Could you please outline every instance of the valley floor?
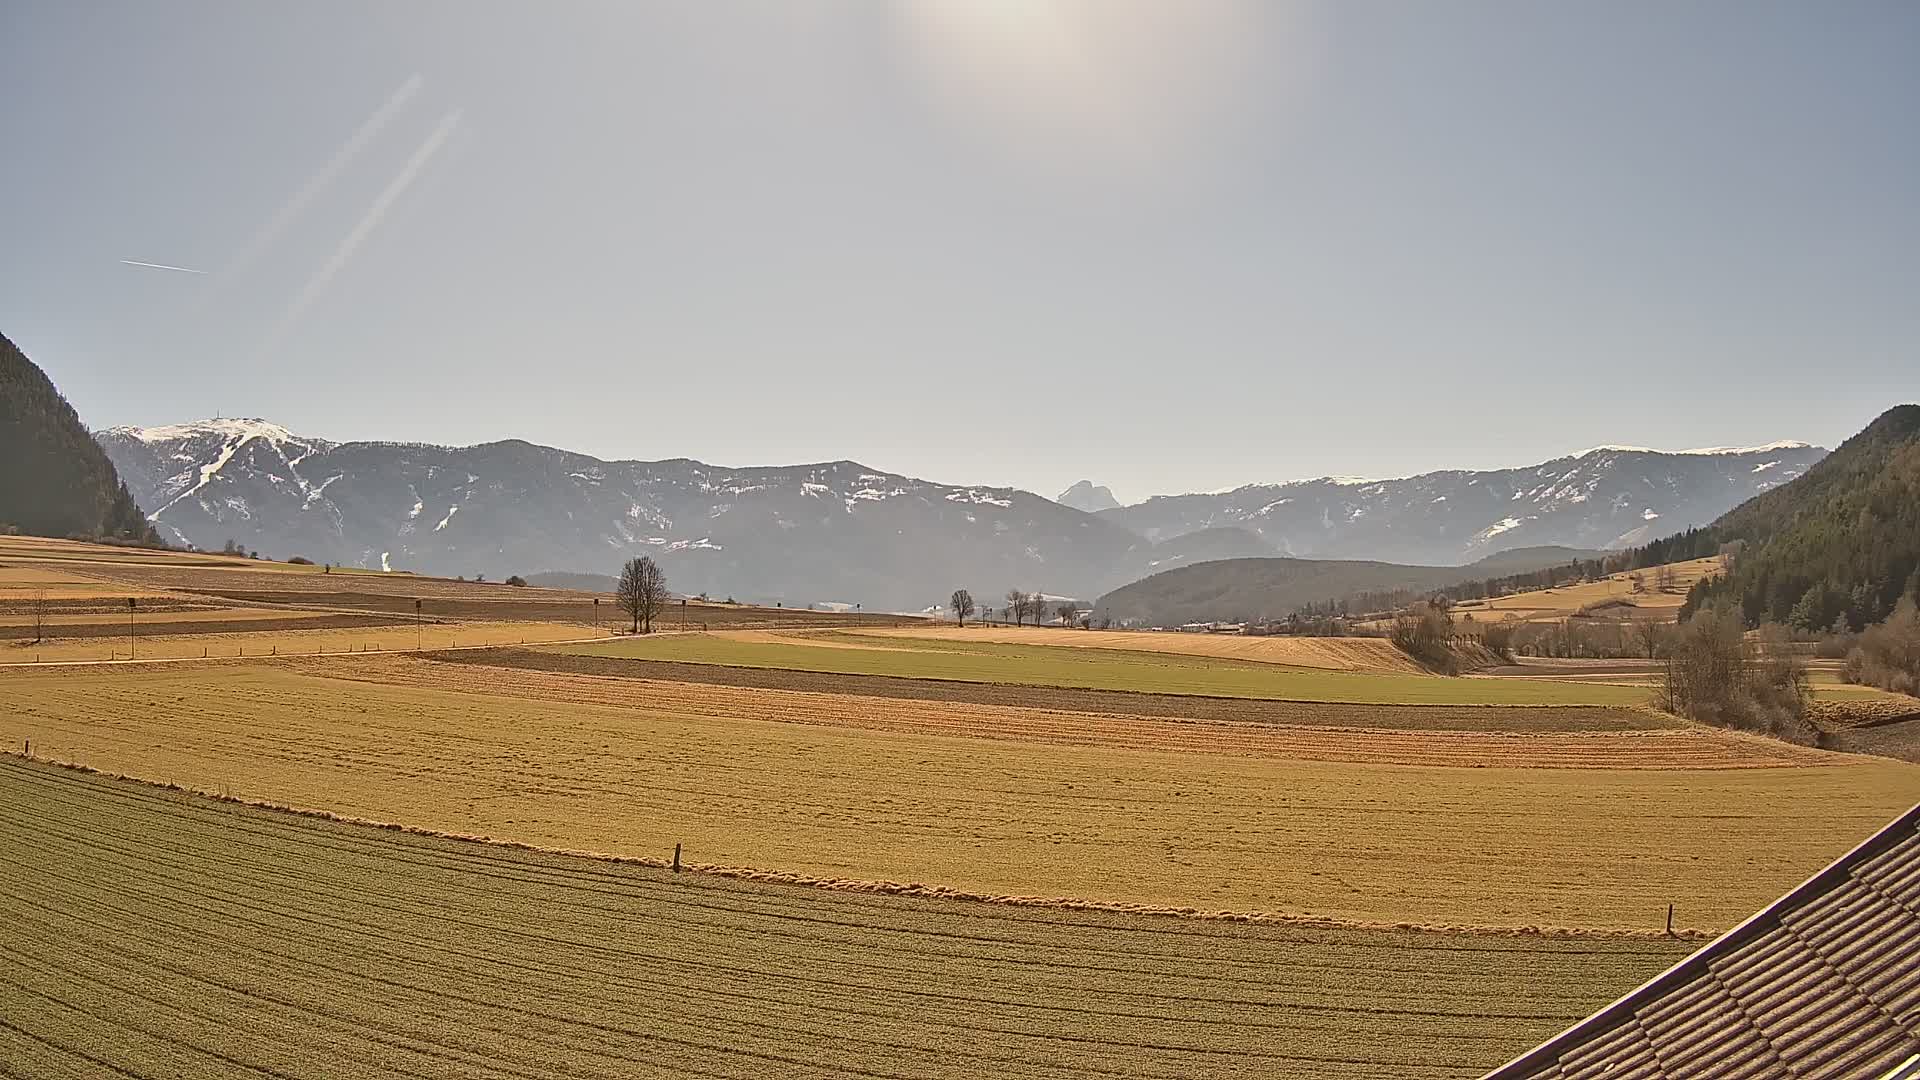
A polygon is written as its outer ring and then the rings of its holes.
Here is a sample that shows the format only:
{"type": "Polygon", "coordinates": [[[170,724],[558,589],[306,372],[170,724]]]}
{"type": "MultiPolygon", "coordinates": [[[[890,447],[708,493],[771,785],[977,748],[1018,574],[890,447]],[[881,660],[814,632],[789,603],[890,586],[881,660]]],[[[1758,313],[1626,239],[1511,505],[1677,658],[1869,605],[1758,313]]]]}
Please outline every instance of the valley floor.
{"type": "Polygon", "coordinates": [[[48,1080],[85,1077],[473,1078],[562,1076],[1167,1078],[1255,1075],[1320,1078],[1474,1076],[1679,958],[1691,945],[1673,940],[1330,930],[1084,911],[1062,911],[777,886],[443,839],[278,813],[0,757],[0,919],[0,1074],[48,1080]]]}

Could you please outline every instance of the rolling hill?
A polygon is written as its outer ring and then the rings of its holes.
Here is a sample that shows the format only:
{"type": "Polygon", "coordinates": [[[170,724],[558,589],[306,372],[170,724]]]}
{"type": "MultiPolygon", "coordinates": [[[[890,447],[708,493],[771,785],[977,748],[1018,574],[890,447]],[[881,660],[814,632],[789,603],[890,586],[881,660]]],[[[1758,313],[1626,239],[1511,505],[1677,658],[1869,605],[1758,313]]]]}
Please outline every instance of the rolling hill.
{"type": "Polygon", "coordinates": [[[1598,553],[1557,547],[1538,547],[1501,553],[1470,565],[1447,567],[1408,565],[1374,561],[1279,558],[1238,558],[1200,563],[1159,573],[1113,591],[1096,601],[1101,617],[1128,624],[1167,626],[1196,621],[1241,621],[1280,617],[1307,603],[1338,599],[1355,593],[1397,590],[1426,590],[1500,574],[1522,572],[1591,557],[1598,553]]]}

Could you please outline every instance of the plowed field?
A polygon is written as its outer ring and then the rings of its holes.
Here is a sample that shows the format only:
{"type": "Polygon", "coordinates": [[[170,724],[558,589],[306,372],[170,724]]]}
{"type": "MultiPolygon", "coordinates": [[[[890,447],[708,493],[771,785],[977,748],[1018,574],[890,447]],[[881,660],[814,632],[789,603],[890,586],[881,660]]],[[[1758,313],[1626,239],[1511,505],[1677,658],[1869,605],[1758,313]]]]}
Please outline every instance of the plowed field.
{"type": "Polygon", "coordinates": [[[1092,912],[1068,912],[774,886],[473,844],[272,813],[2,758],[0,765],[0,1074],[48,1080],[69,1077],[489,1078],[604,1077],[1172,1078],[1255,1075],[1311,1079],[1473,1077],[1677,959],[1692,943],[1656,940],[1328,930],[1092,912]]]}

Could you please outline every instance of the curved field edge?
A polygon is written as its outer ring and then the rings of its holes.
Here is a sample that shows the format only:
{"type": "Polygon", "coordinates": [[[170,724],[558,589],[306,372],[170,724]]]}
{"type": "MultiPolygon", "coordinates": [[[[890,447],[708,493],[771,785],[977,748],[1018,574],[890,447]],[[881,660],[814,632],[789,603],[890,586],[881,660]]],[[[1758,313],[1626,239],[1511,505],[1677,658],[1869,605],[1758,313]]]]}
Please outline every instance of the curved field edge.
{"type": "Polygon", "coordinates": [[[424,660],[572,675],[833,694],[912,701],[940,701],[1060,711],[1239,722],[1402,730],[1445,730],[1492,732],[1678,730],[1695,728],[1688,722],[1645,706],[1392,704],[1154,693],[1142,691],[1039,686],[581,655],[548,649],[511,648],[422,653],[424,660]]]}
{"type": "Polygon", "coordinates": [[[0,741],[115,772],[355,817],[570,850],[666,857],[681,843],[688,861],[779,870],[810,878],[932,883],[979,895],[1089,898],[1156,907],[1291,914],[1361,922],[1631,928],[1661,927],[1667,902],[1679,903],[1679,924],[1723,929],[1805,877],[1920,794],[1920,769],[1875,759],[1815,754],[1828,764],[1766,769],[1576,769],[1383,765],[896,733],[714,715],[704,687],[635,685],[625,706],[541,702],[427,686],[369,685],[279,667],[127,673],[98,678],[10,677],[4,687],[17,706],[0,716],[0,741]]]}
{"type": "MultiPolygon", "coordinates": [[[[1791,767],[1829,762],[1827,755],[1774,740],[1704,728],[1633,728],[1604,709],[1519,710],[1524,725],[1494,709],[1458,709],[1465,717],[1432,717],[1433,706],[1414,707],[1263,704],[1234,717],[1172,716],[978,703],[947,698],[892,698],[792,689],[598,676],[478,663],[465,665],[458,680],[461,690],[532,701],[625,707],[644,701],[708,716],[894,733],[1185,753],[1215,753],[1303,761],[1539,768],[1705,769],[1791,767]]],[[[296,664],[296,669],[333,679],[424,688],[445,685],[445,667],[411,658],[385,658],[371,662],[296,664]]]]}
{"type": "Polygon", "coordinates": [[[808,645],[790,641],[689,633],[541,647],[545,651],[568,655],[949,682],[1030,687],[1036,690],[1092,690],[1308,703],[1482,706],[1641,706],[1650,700],[1645,688],[1536,679],[1456,678],[1414,674],[1282,667],[1276,664],[1172,653],[997,644],[964,648],[854,648],[808,645]]]}
{"type": "Polygon", "coordinates": [[[1694,947],[1682,941],[1329,929],[1012,906],[774,885],[469,842],[275,812],[9,758],[0,763],[0,901],[9,925],[0,963],[0,1070],[20,1075],[98,1074],[307,1077],[545,1075],[882,1077],[1157,1078],[1268,1074],[1313,1078],[1474,1076],[1663,968],[1694,947]]]}
{"type": "Polygon", "coordinates": [[[1353,920],[1278,912],[1210,910],[1071,897],[981,893],[934,884],[814,876],[779,870],[682,861],[676,865],[673,859],[536,845],[488,836],[436,830],[400,822],[363,818],[210,791],[106,771],[78,763],[0,751],[0,763],[28,764],[269,813],[466,844],[792,888],[833,890],[865,894],[1060,911],[1117,913],[1136,916],[1270,925],[1327,930],[1382,932],[1413,932],[1508,937],[1635,939],[1706,941],[1715,936],[1712,931],[1682,926],[1670,931],[1638,928],[1484,925],[1353,920]]]}

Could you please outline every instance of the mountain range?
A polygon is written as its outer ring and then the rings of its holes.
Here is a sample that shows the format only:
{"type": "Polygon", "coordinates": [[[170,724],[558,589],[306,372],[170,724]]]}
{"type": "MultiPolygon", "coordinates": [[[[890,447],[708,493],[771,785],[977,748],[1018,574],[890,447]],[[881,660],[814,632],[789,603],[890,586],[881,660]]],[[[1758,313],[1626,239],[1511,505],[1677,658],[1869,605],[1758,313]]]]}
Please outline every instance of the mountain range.
{"type": "MultiPolygon", "coordinates": [[[[1524,469],[1439,472],[1390,481],[1316,480],[1248,487],[1225,493],[1166,496],[1091,513],[1014,488],[935,483],[851,462],[730,468],[690,460],[612,461],[514,440],[458,448],[399,442],[330,442],[260,420],[219,419],[160,427],[103,429],[94,436],[165,540],[211,549],[233,540],[244,548],[352,565],[466,576],[558,571],[608,574],[633,553],[654,554],[677,591],[792,603],[849,602],[897,611],[937,605],[956,586],[990,598],[1012,587],[1091,598],[1149,574],[1202,561],[1288,554],[1453,566],[1518,546],[1617,547],[1712,520],[1745,499],[1800,474],[1825,452],[1800,442],[1679,453],[1610,446],[1524,469]]],[[[1062,495],[1111,496],[1088,482],[1062,495]]]]}
{"type": "Polygon", "coordinates": [[[1588,549],[1626,548],[1712,520],[1749,497],[1793,480],[1827,453],[1803,442],[1780,442],[1756,447],[1718,447],[1672,452],[1608,445],[1533,466],[1492,471],[1440,471],[1390,481],[1331,477],[1273,485],[1251,485],[1223,493],[1162,496],[1099,514],[1148,540],[1160,540],[1209,528],[1247,529],[1284,556],[1380,560],[1416,564],[1462,564],[1508,548],[1554,545],[1588,549]]]}

